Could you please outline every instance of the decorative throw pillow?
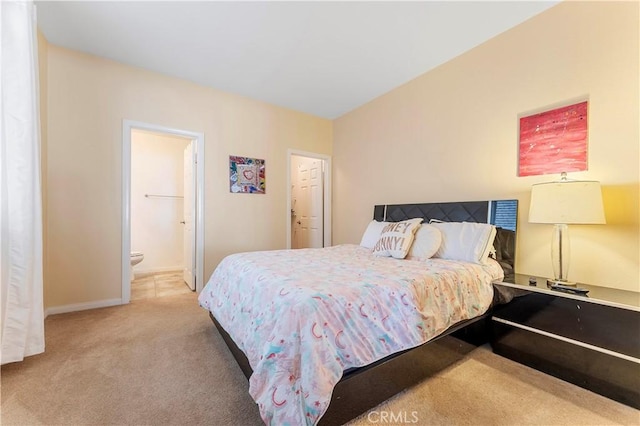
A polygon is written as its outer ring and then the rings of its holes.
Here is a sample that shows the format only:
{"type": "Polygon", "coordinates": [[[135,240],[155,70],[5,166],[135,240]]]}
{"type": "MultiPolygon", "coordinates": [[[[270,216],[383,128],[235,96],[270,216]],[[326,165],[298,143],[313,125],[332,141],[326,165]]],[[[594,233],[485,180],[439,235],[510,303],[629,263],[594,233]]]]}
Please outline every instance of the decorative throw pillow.
{"type": "Polygon", "coordinates": [[[422,217],[399,222],[387,223],[373,249],[373,254],[380,256],[390,256],[401,259],[405,258],[410,248],[414,238],[414,234],[422,221],[422,217]]]}
{"type": "Polygon", "coordinates": [[[431,258],[437,251],[440,247],[442,240],[442,234],[438,228],[429,224],[421,224],[414,236],[414,240],[407,255],[407,259],[425,260],[431,258]]]}
{"type": "Polygon", "coordinates": [[[372,220],[368,225],[361,239],[360,246],[368,248],[373,249],[381,234],[383,229],[389,222],[380,222],[372,220]]]}
{"type": "Polygon", "coordinates": [[[476,263],[485,263],[493,244],[496,232],[495,226],[488,224],[464,222],[435,222],[430,224],[436,227],[442,232],[442,244],[434,256],[438,258],[471,262],[476,263]]]}

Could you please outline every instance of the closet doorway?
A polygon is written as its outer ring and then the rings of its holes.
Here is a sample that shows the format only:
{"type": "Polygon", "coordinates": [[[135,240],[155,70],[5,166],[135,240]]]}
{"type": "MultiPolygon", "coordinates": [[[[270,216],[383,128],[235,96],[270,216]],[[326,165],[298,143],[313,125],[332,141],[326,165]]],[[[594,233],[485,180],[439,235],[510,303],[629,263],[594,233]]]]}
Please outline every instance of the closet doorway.
{"type": "Polygon", "coordinates": [[[288,157],[287,232],[287,248],[316,248],[327,247],[331,245],[331,223],[330,219],[331,205],[331,166],[330,157],[325,155],[300,151],[289,150],[288,157]]]}
{"type": "Polygon", "coordinates": [[[125,120],[123,124],[123,176],[122,249],[122,304],[134,299],[176,294],[195,290],[199,292],[203,286],[203,156],[204,134],[168,128],[162,126],[125,120]]]}

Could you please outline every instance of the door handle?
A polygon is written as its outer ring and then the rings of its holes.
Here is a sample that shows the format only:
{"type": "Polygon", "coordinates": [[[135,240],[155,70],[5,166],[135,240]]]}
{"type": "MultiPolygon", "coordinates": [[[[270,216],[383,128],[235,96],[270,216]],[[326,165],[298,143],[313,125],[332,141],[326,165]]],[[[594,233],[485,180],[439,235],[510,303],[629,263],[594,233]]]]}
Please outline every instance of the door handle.
{"type": "Polygon", "coordinates": [[[182,224],[186,224],[186,222],[184,221],[179,222],[182,224]]]}
{"type": "Polygon", "coordinates": [[[300,225],[301,223],[301,221],[297,221],[296,223],[300,225]]]}

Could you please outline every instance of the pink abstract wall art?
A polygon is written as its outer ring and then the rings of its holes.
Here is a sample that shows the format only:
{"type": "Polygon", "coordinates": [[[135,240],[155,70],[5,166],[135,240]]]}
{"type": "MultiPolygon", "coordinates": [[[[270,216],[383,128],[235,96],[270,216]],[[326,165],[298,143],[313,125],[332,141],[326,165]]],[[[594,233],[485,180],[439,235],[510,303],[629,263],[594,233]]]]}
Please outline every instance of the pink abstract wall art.
{"type": "Polygon", "coordinates": [[[587,101],[571,105],[520,118],[519,129],[519,153],[518,176],[526,176],[581,171],[587,170],[587,145],[588,137],[587,114],[587,101]]]}

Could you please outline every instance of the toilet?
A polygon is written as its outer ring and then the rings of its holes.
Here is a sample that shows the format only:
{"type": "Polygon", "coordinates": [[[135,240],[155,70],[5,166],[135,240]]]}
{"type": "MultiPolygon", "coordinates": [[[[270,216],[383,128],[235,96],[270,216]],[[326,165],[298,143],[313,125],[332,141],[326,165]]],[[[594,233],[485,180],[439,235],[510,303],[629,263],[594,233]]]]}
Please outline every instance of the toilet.
{"type": "Polygon", "coordinates": [[[131,252],[130,256],[131,268],[130,267],[131,273],[131,281],[135,280],[134,279],[134,266],[140,263],[144,258],[144,257],[143,253],[133,251],[135,252],[131,252]]]}

